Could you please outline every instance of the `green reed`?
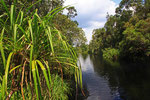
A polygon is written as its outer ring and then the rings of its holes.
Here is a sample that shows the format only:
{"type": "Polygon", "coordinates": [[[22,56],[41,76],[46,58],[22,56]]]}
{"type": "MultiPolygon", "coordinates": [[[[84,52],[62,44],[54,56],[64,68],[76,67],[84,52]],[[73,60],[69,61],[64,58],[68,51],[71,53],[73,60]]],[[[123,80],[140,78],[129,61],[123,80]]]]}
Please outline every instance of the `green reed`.
{"type": "MultiPolygon", "coordinates": [[[[21,8],[18,12],[15,3],[9,8],[5,4],[4,0],[1,0],[1,4],[2,4],[6,11],[0,18],[1,23],[4,25],[0,27],[1,34],[0,35],[0,51],[2,59],[3,67],[0,69],[5,71],[0,77],[0,99],[4,100],[5,99],[16,98],[13,96],[19,93],[22,97],[23,100],[28,96],[28,98],[35,98],[38,100],[44,99],[44,95],[43,84],[45,83],[47,88],[48,94],[48,99],[53,99],[57,98],[56,92],[54,88],[56,84],[55,83],[55,76],[52,80],[52,75],[55,71],[56,68],[60,74],[62,83],[62,89],[66,89],[68,87],[64,84],[63,86],[63,78],[64,70],[69,71],[72,69],[75,76],[76,82],[82,89],[82,75],[81,68],[77,66],[77,58],[76,54],[71,46],[66,42],[64,37],[54,26],[51,20],[57,13],[66,7],[63,8],[59,7],[49,12],[46,16],[42,16],[38,13],[38,9],[36,9],[32,12],[29,11],[34,5],[34,4],[24,10],[21,8]],[[44,76],[44,83],[42,83],[43,78],[44,76]],[[30,14],[31,15],[27,15],[27,13],[30,14]]],[[[40,0],[35,3],[36,5],[40,0]]]]}

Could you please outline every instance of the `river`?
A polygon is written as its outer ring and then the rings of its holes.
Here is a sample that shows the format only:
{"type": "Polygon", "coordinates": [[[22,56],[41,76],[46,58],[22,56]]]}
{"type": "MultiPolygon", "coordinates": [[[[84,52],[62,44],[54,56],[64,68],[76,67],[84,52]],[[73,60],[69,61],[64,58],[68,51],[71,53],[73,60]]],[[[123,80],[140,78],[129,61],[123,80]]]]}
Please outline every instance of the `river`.
{"type": "Polygon", "coordinates": [[[80,63],[81,63],[83,75],[83,82],[84,92],[86,93],[87,97],[84,97],[84,100],[150,100],[150,64],[131,63],[119,62],[108,62],[104,61],[101,57],[97,56],[93,56],[87,55],[84,56],[80,55],[79,58],[80,63]]]}

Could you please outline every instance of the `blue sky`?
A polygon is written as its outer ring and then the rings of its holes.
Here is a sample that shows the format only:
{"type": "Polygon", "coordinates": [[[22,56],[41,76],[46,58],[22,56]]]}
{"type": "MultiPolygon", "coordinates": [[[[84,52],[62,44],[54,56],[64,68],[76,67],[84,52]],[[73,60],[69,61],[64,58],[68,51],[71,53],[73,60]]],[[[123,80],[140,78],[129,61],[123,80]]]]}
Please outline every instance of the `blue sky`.
{"type": "Polygon", "coordinates": [[[118,4],[122,1],[120,0],[111,0],[118,4]]]}
{"type": "Polygon", "coordinates": [[[103,27],[106,21],[106,17],[107,13],[112,14],[112,15],[115,14],[115,8],[118,7],[118,3],[119,4],[121,0],[66,0],[65,5],[71,5],[75,6],[75,7],[77,10],[78,16],[74,19],[72,20],[77,20],[79,24],[79,28],[80,26],[84,31],[88,41],[89,44],[89,42],[92,38],[92,33],[93,29],[99,28],[103,27]]]}

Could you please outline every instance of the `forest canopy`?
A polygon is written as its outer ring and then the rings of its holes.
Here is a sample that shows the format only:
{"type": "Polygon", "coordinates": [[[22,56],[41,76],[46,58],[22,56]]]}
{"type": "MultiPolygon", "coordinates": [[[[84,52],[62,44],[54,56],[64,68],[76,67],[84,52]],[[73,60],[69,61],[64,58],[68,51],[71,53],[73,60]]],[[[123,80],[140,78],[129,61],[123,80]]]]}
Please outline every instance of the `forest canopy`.
{"type": "Polygon", "coordinates": [[[148,0],[122,0],[119,5],[120,6],[116,8],[116,12],[115,15],[107,15],[107,20],[103,28],[101,28],[93,30],[93,33],[92,40],[89,45],[90,52],[92,53],[99,54],[103,54],[104,58],[106,58],[115,59],[120,57],[120,58],[133,61],[138,60],[144,60],[149,58],[150,56],[150,1],[148,0]]]}

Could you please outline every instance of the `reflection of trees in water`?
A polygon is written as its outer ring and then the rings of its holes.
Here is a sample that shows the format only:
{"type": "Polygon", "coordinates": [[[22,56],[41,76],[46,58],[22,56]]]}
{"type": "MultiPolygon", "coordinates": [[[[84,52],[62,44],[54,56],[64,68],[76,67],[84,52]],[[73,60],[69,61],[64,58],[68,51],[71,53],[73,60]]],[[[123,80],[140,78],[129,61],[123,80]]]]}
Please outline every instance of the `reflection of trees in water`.
{"type": "Polygon", "coordinates": [[[113,91],[114,90],[114,91],[117,89],[115,89],[118,85],[118,81],[117,72],[118,69],[116,68],[120,68],[115,66],[113,67],[109,67],[111,66],[107,63],[103,61],[103,59],[97,56],[91,56],[91,59],[93,63],[94,71],[100,75],[101,76],[105,78],[109,81],[110,84],[109,84],[113,91]]]}
{"type": "Polygon", "coordinates": [[[82,57],[85,61],[88,56],[88,54],[82,54],[82,57]]]}
{"type": "Polygon", "coordinates": [[[127,100],[148,100],[150,97],[150,68],[145,64],[137,64],[121,63],[120,66],[116,63],[109,63],[104,61],[97,56],[90,56],[91,59],[93,63],[94,71],[100,75],[101,76],[107,79],[109,83],[109,85],[111,89],[112,93],[117,90],[122,98],[122,99],[127,100]]]}
{"type": "Polygon", "coordinates": [[[126,91],[129,98],[129,99],[134,100],[149,100],[150,96],[150,69],[148,66],[149,65],[143,64],[122,64],[122,72],[124,72],[124,74],[125,75],[121,76],[122,73],[118,74],[120,75],[119,77],[120,81],[119,79],[121,87],[123,87],[125,91],[126,91]]]}

